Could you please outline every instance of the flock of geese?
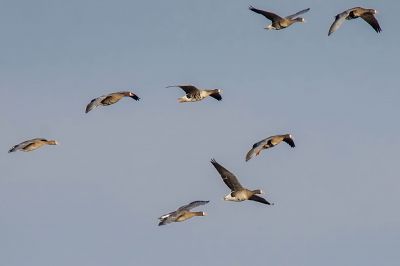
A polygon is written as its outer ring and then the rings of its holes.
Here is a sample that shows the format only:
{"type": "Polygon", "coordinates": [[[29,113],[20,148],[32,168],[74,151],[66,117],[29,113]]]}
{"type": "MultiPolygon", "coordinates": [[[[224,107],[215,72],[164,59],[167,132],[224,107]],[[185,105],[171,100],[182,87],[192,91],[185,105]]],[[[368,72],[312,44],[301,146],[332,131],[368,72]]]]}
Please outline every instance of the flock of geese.
{"type": "MultiPolygon", "coordinates": [[[[350,20],[355,19],[360,17],[368,23],[378,33],[382,31],[378,22],[374,15],[378,12],[374,9],[368,9],[361,7],[355,7],[344,11],[336,15],[334,21],[329,30],[328,35],[329,36],[339,28],[345,20],[350,20]]],[[[297,22],[305,22],[305,19],[298,16],[307,12],[311,9],[309,8],[305,9],[293,14],[286,17],[282,17],[274,13],[268,11],[257,9],[250,5],[249,9],[254,12],[262,15],[268,19],[272,21],[272,24],[266,26],[265,29],[270,30],[280,30],[288,27],[297,22]]]]}
{"type": "MultiPolygon", "coordinates": [[[[242,186],[235,175],[220,164],[215,159],[211,159],[211,163],[215,168],[231,192],[224,197],[224,200],[239,202],[247,200],[254,201],[268,205],[274,205],[259,195],[263,193],[261,189],[250,190],[242,186]]],[[[330,35],[334,32],[342,25],[345,20],[352,20],[360,17],[368,23],[377,33],[381,32],[381,28],[377,20],[374,15],[378,12],[373,9],[368,9],[360,7],[354,7],[337,14],[334,21],[329,30],[328,35],[330,35]]],[[[270,30],[280,30],[288,27],[297,22],[305,22],[304,18],[298,16],[307,12],[311,9],[308,8],[286,17],[282,17],[274,13],[249,6],[249,10],[262,15],[273,22],[264,28],[270,30]]],[[[191,210],[195,208],[206,204],[210,201],[194,201],[186,205],[180,207],[175,211],[166,214],[159,217],[159,226],[174,222],[181,222],[196,216],[205,216],[207,213],[200,211],[196,212],[191,210]]],[[[222,89],[199,89],[192,85],[176,85],[166,87],[180,87],[186,94],[178,99],[180,103],[201,101],[209,96],[219,101],[222,100],[222,89]]],[[[271,136],[256,143],[255,143],[245,156],[245,161],[248,161],[254,157],[259,155],[262,150],[271,148],[283,142],[287,143],[290,147],[295,148],[293,137],[289,134],[271,136]]],[[[115,92],[95,98],[89,102],[86,107],[85,114],[100,106],[106,106],[114,104],[118,102],[125,97],[129,97],[137,101],[141,100],[135,93],[128,91],[123,91],[119,92],[115,92]]],[[[30,152],[47,145],[58,145],[57,140],[49,140],[42,138],[34,138],[15,145],[7,152],[11,153],[17,151],[30,152]]]]}

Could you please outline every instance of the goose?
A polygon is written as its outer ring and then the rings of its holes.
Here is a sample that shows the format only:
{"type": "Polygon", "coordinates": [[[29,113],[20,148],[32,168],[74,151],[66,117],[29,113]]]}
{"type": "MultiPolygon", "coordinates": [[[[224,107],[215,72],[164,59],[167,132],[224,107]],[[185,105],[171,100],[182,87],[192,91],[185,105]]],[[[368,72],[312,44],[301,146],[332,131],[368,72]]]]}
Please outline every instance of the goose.
{"type": "Polygon", "coordinates": [[[194,201],[186,205],[182,206],[175,211],[169,213],[161,216],[159,219],[160,221],[158,225],[161,226],[161,225],[165,225],[172,222],[181,222],[189,219],[195,216],[204,216],[208,215],[204,212],[191,212],[190,210],[196,207],[209,203],[209,201],[194,201]]]}
{"type": "Polygon", "coordinates": [[[331,26],[328,33],[328,37],[330,35],[338,29],[342,24],[345,20],[350,20],[355,19],[360,17],[364,20],[378,33],[382,31],[382,30],[377,20],[374,15],[378,11],[374,9],[368,9],[360,7],[354,7],[336,15],[335,20],[331,26]]]}
{"type": "Polygon", "coordinates": [[[99,97],[94,99],[87,105],[85,113],[87,113],[99,106],[104,106],[111,105],[117,102],[123,98],[124,97],[128,97],[132,98],[137,101],[141,100],[140,99],[137,95],[131,92],[127,91],[122,91],[124,92],[116,92],[105,95],[103,95],[99,97]]]}
{"type": "Polygon", "coordinates": [[[267,149],[273,147],[277,145],[283,141],[290,145],[293,149],[295,146],[295,144],[291,135],[290,134],[286,134],[284,135],[279,135],[271,136],[258,142],[254,144],[251,150],[247,153],[246,157],[246,161],[250,160],[254,155],[258,156],[263,149],[267,149]]]}
{"type": "Polygon", "coordinates": [[[213,89],[209,90],[205,89],[203,90],[199,89],[192,85],[173,85],[171,86],[167,86],[167,88],[174,87],[178,87],[185,91],[186,95],[182,97],[178,98],[178,102],[182,103],[185,102],[194,102],[202,100],[207,97],[210,96],[219,101],[223,100],[222,99],[221,93],[224,91],[221,89],[213,89]]]}
{"type": "Polygon", "coordinates": [[[249,6],[249,9],[254,12],[262,15],[273,22],[269,25],[265,27],[265,29],[270,30],[280,30],[288,27],[292,25],[293,23],[298,22],[305,22],[304,18],[298,17],[300,15],[309,11],[311,9],[309,8],[305,9],[293,14],[286,17],[281,17],[278,15],[271,12],[266,11],[254,8],[253,6],[249,6]]]}
{"type": "Polygon", "coordinates": [[[224,197],[224,200],[229,201],[233,201],[238,202],[246,200],[250,200],[259,202],[265,204],[270,205],[274,205],[269,202],[256,194],[263,194],[262,190],[258,189],[254,190],[250,190],[246,188],[242,187],[235,175],[233,174],[218,163],[215,159],[211,159],[212,164],[220,174],[225,184],[231,189],[231,193],[230,193],[224,197]]]}
{"type": "Polygon", "coordinates": [[[58,145],[59,143],[55,140],[49,140],[42,138],[33,138],[35,139],[28,140],[20,143],[12,147],[8,152],[9,153],[14,152],[20,150],[20,151],[29,152],[37,149],[45,145],[58,145]]]}

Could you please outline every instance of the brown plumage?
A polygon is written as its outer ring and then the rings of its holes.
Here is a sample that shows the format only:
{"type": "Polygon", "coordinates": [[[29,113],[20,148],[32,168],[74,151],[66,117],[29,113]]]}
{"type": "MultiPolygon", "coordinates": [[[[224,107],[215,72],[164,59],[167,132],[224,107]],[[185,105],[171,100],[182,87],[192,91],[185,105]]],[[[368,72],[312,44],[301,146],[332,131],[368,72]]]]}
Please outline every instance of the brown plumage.
{"type": "Polygon", "coordinates": [[[111,105],[117,102],[123,98],[124,97],[128,97],[132,98],[137,101],[141,100],[140,99],[137,95],[131,92],[127,91],[122,91],[124,92],[117,92],[111,93],[107,95],[103,95],[99,97],[92,100],[91,101],[87,106],[85,112],[87,113],[99,106],[104,106],[111,105]]]}
{"type": "Polygon", "coordinates": [[[289,134],[285,134],[283,135],[277,135],[269,137],[258,142],[254,144],[251,150],[247,153],[246,157],[246,161],[250,160],[250,159],[255,156],[253,155],[258,156],[263,149],[267,149],[275,146],[282,142],[282,141],[287,143],[288,144],[293,148],[295,147],[295,144],[291,135],[289,134]]]}
{"type": "Polygon", "coordinates": [[[225,184],[231,189],[231,193],[230,193],[224,197],[224,200],[229,201],[233,201],[237,202],[246,200],[250,200],[259,202],[264,204],[271,205],[271,203],[256,194],[263,194],[262,190],[258,189],[254,190],[250,190],[242,186],[234,174],[229,171],[221,165],[214,159],[212,159],[211,162],[218,172],[222,178],[225,184]]]}
{"type": "Polygon", "coordinates": [[[20,150],[20,151],[29,152],[37,149],[45,145],[57,145],[58,143],[57,141],[53,140],[49,140],[42,138],[37,138],[29,140],[20,143],[14,146],[8,151],[9,153],[14,152],[20,150]]]}
{"type": "Polygon", "coordinates": [[[158,218],[160,219],[159,226],[174,222],[181,222],[189,219],[196,216],[204,216],[208,215],[204,212],[195,212],[189,211],[192,209],[199,206],[207,204],[210,201],[194,201],[186,205],[182,206],[175,211],[164,215],[158,218]]]}
{"type": "Polygon", "coordinates": [[[272,24],[265,27],[265,29],[272,30],[272,29],[276,30],[280,30],[286,28],[290,26],[296,22],[304,22],[306,21],[302,18],[300,17],[296,17],[298,16],[309,11],[311,9],[309,8],[305,9],[286,17],[282,17],[274,13],[263,10],[257,9],[252,6],[249,6],[249,9],[254,12],[262,15],[268,19],[272,21],[272,24]]]}
{"type": "Polygon", "coordinates": [[[330,35],[338,29],[342,24],[345,20],[350,20],[355,19],[360,17],[365,21],[378,33],[382,31],[382,30],[377,20],[374,15],[378,12],[377,11],[373,9],[368,9],[360,7],[354,7],[336,15],[335,20],[331,26],[328,33],[328,37],[330,35]]]}

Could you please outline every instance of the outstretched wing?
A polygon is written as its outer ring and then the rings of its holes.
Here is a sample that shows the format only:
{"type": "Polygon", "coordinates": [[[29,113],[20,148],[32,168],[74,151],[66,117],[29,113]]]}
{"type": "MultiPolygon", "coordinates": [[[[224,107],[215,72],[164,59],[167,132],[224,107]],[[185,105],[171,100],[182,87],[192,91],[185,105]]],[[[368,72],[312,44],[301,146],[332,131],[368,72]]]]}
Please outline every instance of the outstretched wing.
{"type": "Polygon", "coordinates": [[[361,18],[365,21],[378,33],[382,31],[382,30],[377,20],[374,16],[374,15],[370,13],[366,13],[362,15],[361,14],[361,18]]]}
{"type": "Polygon", "coordinates": [[[252,158],[257,154],[258,155],[264,148],[264,144],[265,144],[271,139],[270,137],[265,139],[264,139],[254,144],[253,145],[252,149],[246,154],[246,161],[250,160],[252,158]]]}
{"type": "Polygon", "coordinates": [[[223,100],[222,99],[222,97],[220,93],[218,92],[210,94],[210,97],[212,97],[219,101],[223,100]]]}
{"type": "Polygon", "coordinates": [[[288,136],[286,137],[282,140],[288,144],[293,148],[295,147],[295,144],[293,138],[290,137],[292,136],[288,136]]]}
{"type": "Polygon", "coordinates": [[[265,199],[257,195],[253,195],[248,199],[254,201],[255,201],[268,205],[274,205],[272,204],[265,199]]]}
{"type": "Polygon", "coordinates": [[[46,139],[42,138],[36,138],[29,140],[25,141],[13,146],[13,148],[12,146],[8,152],[9,153],[14,152],[18,150],[20,150],[29,145],[37,141],[47,141],[46,139]]]}
{"type": "Polygon", "coordinates": [[[225,184],[233,191],[241,190],[243,188],[234,174],[233,174],[218,163],[217,163],[215,159],[212,159],[211,162],[221,176],[225,184]]]}
{"type": "Polygon", "coordinates": [[[296,17],[309,11],[311,9],[309,8],[302,10],[294,14],[290,15],[286,17],[288,19],[292,19],[296,17]]]}
{"type": "Polygon", "coordinates": [[[159,226],[165,225],[169,223],[173,222],[177,215],[177,211],[175,211],[170,213],[160,216],[162,217],[157,218],[160,220],[160,221],[158,225],[159,226]]]}
{"type": "Polygon", "coordinates": [[[256,146],[256,143],[251,150],[246,154],[246,161],[248,161],[255,156],[255,155],[260,153],[263,148],[263,145],[260,145],[256,146]]]}
{"type": "Polygon", "coordinates": [[[349,14],[349,10],[348,10],[336,15],[335,20],[331,26],[328,33],[328,37],[330,35],[338,29],[346,19],[349,14]]]}
{"type": "Polygon", "coordinates": [[[278,15],[271,12],[266,11],[254,8],[253,6],[249,6],[249,9],[254,12],[262,15],[268,19],[272,21],[279,20],[283,19],[281,18],[283,17],[278,16],[278,15]]]}
{"type": "Polygon", "coordinates": [[[90,112],[92,110],[97,107],[101,105],[102,101],[108,97],[108,95],[103,95],[99,97],[92,100],[91,101],[87,106],[85,112],[86,113],[90,112]]]}
{"type": "Polygon", "coordinates": [[[186,94],[189,94],[199,91],[195,86],[191,85],[173,85],[171,86],[167,86],[167,88],[174,87],[178,87],[185,91],[186,94]]]}
{"type": "Polygon", "coordinates": [[[177,210],[179,211],[186,210],[188,211],[196,207],[207,204],[208,203],[210,202],[208,201],[194,201],[186,205],[182,206],[177,210]]]}

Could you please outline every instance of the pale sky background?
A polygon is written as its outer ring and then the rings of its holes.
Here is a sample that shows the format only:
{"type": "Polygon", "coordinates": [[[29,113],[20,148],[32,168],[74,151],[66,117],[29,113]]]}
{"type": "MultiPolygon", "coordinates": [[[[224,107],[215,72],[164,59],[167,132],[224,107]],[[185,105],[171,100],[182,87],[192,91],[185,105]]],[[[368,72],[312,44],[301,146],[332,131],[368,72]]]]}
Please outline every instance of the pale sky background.
{"type": "Polygon", "coordinates": [[[399,46],[398,13],[400,2],[395,0],[377,1],[322,0],[282,1],[240,0],[101,1],[97,0],[43,1],[2,0],[0,12],[0,87],[3,100],[0,106],[1,139],[0,144],[0,266],[218,265],[335,266],[374,265],[397,266],[400,262],[400,187],[399,164],[400,135],[399,46]],[[229,191],[209,161],[212,157],[238,176],[245,187],[267,191],[265,197],[277,205],[267,206],[253,202],[232,203],[221,200],[229,191]],[[362,20],[347,22],[328,39],[327,33],[334,16],[345,9],[358,5],[375,8],[383,32],[378,34],[362,20]],[[248,4],[286,16],[309,6],[311,11],[303,15],[307,22],[279,31],[266,31],[267,19],[248,10],[248,4]],[[157,217],[193,200],[210,200],[209,204],[196,209],[210,215],[161,227],[157,226],[157,217]],[[189,82],[202,88],[220,88],[224,90],[222,103],[210,98],[195,104],[178,104],[177,98],[184,94],[180,89],[165,86],[189,82]],[[258,157],[245,164],[244,156],[253,143],[267,136],[292,132],[297,146],[294,150],[285,144],[264,152],[258,157]],[[131,90],[143,98],[139,103],[127,98],[115,105],[84,113],[85,106],[92,99],[103,94],[121,90],[131,90]],[[34,137],[57,139],[62,145],[46,147],[31,153],[6,153],[11,146],[34,137]]]}

